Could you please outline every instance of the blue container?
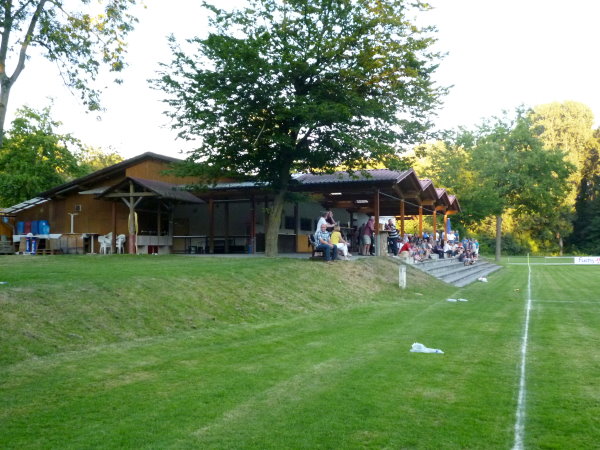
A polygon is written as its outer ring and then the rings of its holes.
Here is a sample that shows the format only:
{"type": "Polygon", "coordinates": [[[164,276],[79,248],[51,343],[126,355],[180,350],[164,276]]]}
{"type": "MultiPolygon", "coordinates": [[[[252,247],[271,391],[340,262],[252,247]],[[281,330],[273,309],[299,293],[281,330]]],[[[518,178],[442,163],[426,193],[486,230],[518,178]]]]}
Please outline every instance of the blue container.
{"type": "Polygon", "coordinates": [[[40,220],[38,226],[39,234],[46,235],[50,234],[50,229],[49,222],[46,220],[40,220]]]}
{"type": "Polygon", "coordinates": [[[24,233],[25,226],[25,222],[24,221],[21,221],[17,222],[17,233],[18,235],[22,235],[26,233],[24,233]]]}
{"type": "Polygon", "coordinates": [[[33,221],[31,221],[31,233],[35,235],[40,234],[39,229],[39,221],[35,220],[33,221]]]}

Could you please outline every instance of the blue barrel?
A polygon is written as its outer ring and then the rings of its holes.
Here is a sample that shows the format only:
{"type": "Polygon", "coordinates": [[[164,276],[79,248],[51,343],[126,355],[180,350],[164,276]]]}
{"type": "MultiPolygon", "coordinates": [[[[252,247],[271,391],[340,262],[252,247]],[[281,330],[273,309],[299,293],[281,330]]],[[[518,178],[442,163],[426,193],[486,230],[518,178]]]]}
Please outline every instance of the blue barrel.
{"type": "Polygon", "coordinates": [[[25,234],[24,231],[25,227],[25,223],[24,221],[20,221],[18,222],[17,223],[17,234],[20,235],[25,234]]]}
{"type": "Polygon", "coordinates": [[[39,229],[39,222],[38,220],[35,220],[31,221],[31,233],[35,235],[40,234],[39,229]]]}
{"type": "Polygon", "coordinates": [[[48,221],[46,220],[40,220],[38,224],[38,226],[39,234],[46,235],[50,234],[50,226],[48,221]]]}

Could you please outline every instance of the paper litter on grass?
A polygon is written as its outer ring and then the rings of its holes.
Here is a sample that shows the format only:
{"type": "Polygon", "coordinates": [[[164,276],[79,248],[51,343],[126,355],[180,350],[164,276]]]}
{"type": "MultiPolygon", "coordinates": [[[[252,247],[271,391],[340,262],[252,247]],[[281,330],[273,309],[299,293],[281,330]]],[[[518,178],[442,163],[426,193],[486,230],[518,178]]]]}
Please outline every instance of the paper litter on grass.
{"type": "Polygon", "coordinates": [[[450,302],[457,302],[457,299],[452,298],[448,298],[447,301],[450,302]]]}
{"type": "Polygon", "coordinates": [[[444,352],[443,351],[439,349],[429,348],[420,343],[413,343],[412,348],[411,346],[410,352],[427,353],[438,353],[443,354],[444,352]]]}
{"type": "Polygon", "coordinates": [[[463,298],[459,298],[458,301],[461,302],[467,302],[468,300],[463,298]]]}

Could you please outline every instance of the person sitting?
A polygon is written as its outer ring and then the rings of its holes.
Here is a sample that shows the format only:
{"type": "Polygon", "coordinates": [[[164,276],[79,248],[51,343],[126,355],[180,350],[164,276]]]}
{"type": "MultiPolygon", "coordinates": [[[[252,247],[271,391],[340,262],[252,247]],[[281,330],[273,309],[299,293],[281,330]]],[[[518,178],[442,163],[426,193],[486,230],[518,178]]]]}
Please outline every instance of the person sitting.
{"type": "Polygon", "coordinates": [[[337,247],[331,243],[331,238],[330,234],[327,230],[327,223],[322,223],[320,230],[315,233],[315,240],[317,244],[315,248],[316,251],[322,251],[325,257],[325,261],[329,263],[337,259],[337,247]]]}
{"type": "Polygon", "coordinates": [[[344,239],[341,233],[339,225],[334,226],[334,230],[331,234],[330,240],[332,244],[336,245],[337,249],[342,252],[342,254],[347,261],[351,255],[348,251],[349,242],[344,239]]]}
{"type": "Polygon", "coordinates": [[[439,241],[436,241],[432,251],[433,253],[437,254],[439,259],[443,259],[445,254],[442,246],[439,241]]]}

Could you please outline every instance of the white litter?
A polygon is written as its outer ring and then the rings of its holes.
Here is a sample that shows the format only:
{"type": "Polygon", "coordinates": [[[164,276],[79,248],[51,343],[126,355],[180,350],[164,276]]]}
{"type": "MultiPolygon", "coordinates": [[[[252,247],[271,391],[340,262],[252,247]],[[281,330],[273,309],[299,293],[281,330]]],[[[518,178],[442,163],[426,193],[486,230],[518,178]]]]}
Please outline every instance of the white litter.
{"type": "Polygon", "coordinates": [[[420,343],[413,343],[410,352],[427,353],[437,353],[441,354],[445,353],[442,350],[438,349],[429,348],[420,343]]]}
{"type": "Polygon", "coordinates": [[[485,277],[481,277],[477,279],[479,280],[478,281],[484,282],[488,282],[487,278],[485,277]]]}
{"type": "Polygon", "coordinates": [[[457,302],[457,299],[452,298],[448,298],[447,301],[450,302],[457,302]]]}
{"type": "Polygon", "coordinates": [[[458,301],[461,302],[467,302],[468,300],[463,298],[459,298],[458,301]]]}

